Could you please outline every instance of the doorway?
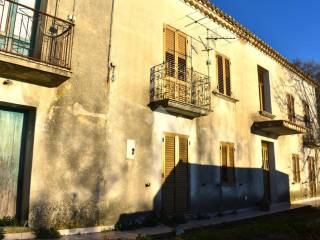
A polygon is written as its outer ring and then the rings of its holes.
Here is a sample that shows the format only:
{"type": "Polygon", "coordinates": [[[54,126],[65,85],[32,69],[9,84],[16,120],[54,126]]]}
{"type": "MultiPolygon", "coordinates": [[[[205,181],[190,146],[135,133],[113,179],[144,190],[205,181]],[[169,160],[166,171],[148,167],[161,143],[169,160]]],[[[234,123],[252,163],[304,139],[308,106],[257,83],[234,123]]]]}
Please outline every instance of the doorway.
{"type": "Polygon", "coordinates": [[[262,160],[263,178],[263,186],[264,192],[263,199],[270,204],[271,202],[270,180],[270,151],[269,143],[265,142],[262,142],[262,160]]]}
{"type": "Polygon", "coordinates": [[[188,137],[184,136],[180,136],[172,134],[167,134],[164,139],[164,153],[163,174],[162,197],[162,214],[164,215],[183,214],[187,212],[189,208],[189,170],[188,147],[188,137]]]}
{"type": "Polygon", "coordinates": [[[35,118],[35,112],[34,108],[20,107],[16,105],[12,107],[3,107],[0,102],[0,134],[1,138],[0,143],[0,218],[7,217],[11,217],[15,218],[21,223],[28,219],[29,194],[30,190],[31,171],[31,167],[33,143],[33,138],[35,118]]]}

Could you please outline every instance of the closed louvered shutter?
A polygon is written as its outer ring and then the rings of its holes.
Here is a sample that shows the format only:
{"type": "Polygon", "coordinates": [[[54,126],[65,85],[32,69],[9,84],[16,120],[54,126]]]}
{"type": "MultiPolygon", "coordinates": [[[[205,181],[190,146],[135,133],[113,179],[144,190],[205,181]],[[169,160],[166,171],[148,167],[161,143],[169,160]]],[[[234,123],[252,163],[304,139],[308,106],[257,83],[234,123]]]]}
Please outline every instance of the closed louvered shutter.
{"type": "Polygon", "coordinates": [[[301,181],[300,176],[300,169],[299,156],[296,156],[295,160],[296,162],[296,168],[295,166],[296,170],[296,181],[299,182],[301,181]]]}
{"type": "Polygon", "coordinates": [[[296,183],[300,182],[301,178],[300,180],[300,169],[299,156],[297,155],[293,155],[292,158],[292,163],[293,179],[294,183],[296,183]]]}
{"type": "Polygon", "coordinates": [[[295,122],[295,100],[293,96],[291,96],[292,98],[291,102],[292,106],[291,109],[292,107],[292,121],[295,122]]]}
{"type": "Polygon", "coordinates": [[[308,128],[312,127],[311,126],[311,123],[310,110],[308,103],[305,101],[303,101],[303,105],[304,117],[305,126],[308,128]]]}
{"type": "Polygon", "coordinates": [[[227,96],[231,96],[231,81],[230,66],[230,61],[227,59],[225,59],[225,67],[226,83],[226,94],[227,96]]]}
{"type": "Polygon", "coordinates": [[[187,42],[186,38],[183,34],[179,33],[178,36],[178,51],[179,57],[185,59],[186,57],[186,40],[187,42]]]}
{"type": "Polygon", "coordinates": [[[296,160],[295,156],[292,156],[292,168],[293,176],[293,180],[296,184],[297,180],[297,175],[296,172],[297,174],[296,164],[296,160]]]}
{"type": "Polygon", "coordinates": [[[217,59],[217,63],[218,79],[218,89],[220,93],[224,94],[224,75],[223,64],[223,60],[222,56],[219,56],[218,54],[217,59]]]}
{"type": "Polygon", "coordinates": [[[175,208],[174,204],[175,186],[175,137],[171,136],[166,136],[165,139],[165,151],[164,176],[164,181],[162,191],[162,206],[164,214],[169,214],[173,213],[175,208]]]}
{"type": "Polygon", "coordinates": [[[288,117],[289,121],[295,122],[295,109],[294,98],[291,94],[287,94],[287,98],[288,112],[288,117]]]}
{"type": "Polygon", "coordinates": [[[262,146],[262,154],[263,166],[263,170],[268,171],[270,170],[269,161],[268,145],[267,143],[263,143],[262,146]]]}
{"type": "Polygon", "coordinates": [[[228,179],[228,155],[228,149],[226,144],[222,144],[220,145],[220,149],[221,167],[221,182],[226,183],[228,179]]]}
{"type": "Polygon", "coordinates": [[[186,38],[183,34],[179,33],[178,36],[178,44],[177,42],[178,48],[178,79],[184,81],[186,81],[186,44],[186,38]]]}
{"type": "Polygon", "coordinates": [[[184,137],[179,137],[179,163],[177,167],[176,166],[175,177],[175,181],[176,185],[175,192],[175,207],[176,213],[185,213],[188,209],[189,197],[189,182],[188,161],[188,139],[184,137]]]}
{"type": "Polygon", "coordinates": [[[167,75],[171,77],[175,77],[175,31],[168,28],[165,28],[165,59],[167,66],[167,75]]]}
{"type": "Polygon", "coordinates": [[[265,89],[264,82],[264,72],[262,68],[260,67],[258,67],[258,73],[259,89],[259,93],[260,107],[260,111],[264,111],[266,110],[265,101],[265,96],[264,87],[265,89]]]}
{"type": "Polygon", "coordinates": [[[289,120],[292,121],[292,108],[291,99],[291,95],[289,94],[287,94],[287,103],[288,117],[289,120]]]}
{"type": "Polygon", "coordinates": [[[228,147],[229,155],[228,172],[228,182],[233,183],[235,182],[235,171],[234,154],[234,147],[231,143],[228,147]]]}
{"type": "Polygon", "coordinates": [[[162,190],[162,210],[163,214],[168,215],[179,213],[186,213],[189,207],[189,186],[188,147],[188,137],[179,137],[179,143],[176,147],[177,141],[176,143],[177,137],[169,135],[165,137],[165,141],[164,145],[165,149],[164,175],[163,173],[164,180],[162,190]],[[178,152],[179,158],[179,162],[176,166],[175,155],[176,157],[178,152]]]}

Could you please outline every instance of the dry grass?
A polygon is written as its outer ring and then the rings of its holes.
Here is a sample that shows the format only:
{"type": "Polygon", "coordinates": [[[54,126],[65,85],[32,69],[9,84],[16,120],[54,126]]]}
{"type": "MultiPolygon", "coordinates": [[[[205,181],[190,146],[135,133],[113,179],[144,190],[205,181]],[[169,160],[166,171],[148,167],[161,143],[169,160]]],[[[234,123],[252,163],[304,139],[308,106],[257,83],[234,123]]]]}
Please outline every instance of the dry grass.
{"type": "Polygon", "coordinates": [[[315,240],[320,239],[320,208],[314,208],[308,208],[297,210],[293,212],[285,213],[269,216],[261,217],[253,219],[230,224],[226,224],[218,226],[206,228],[189,232],[182,236],[171,239],[178,240],[252,240],[315,240]]]}

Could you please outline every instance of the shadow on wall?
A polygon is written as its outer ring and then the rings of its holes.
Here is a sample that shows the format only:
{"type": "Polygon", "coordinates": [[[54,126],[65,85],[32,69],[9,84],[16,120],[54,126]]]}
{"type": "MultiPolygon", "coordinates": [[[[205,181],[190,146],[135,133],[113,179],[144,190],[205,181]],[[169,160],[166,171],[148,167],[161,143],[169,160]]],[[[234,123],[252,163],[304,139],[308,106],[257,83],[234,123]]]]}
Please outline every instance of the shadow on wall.
{"type": "Polygon", "coordinates": [[[169,216],[180,216],[183,214],[191,214],[195,217],[206,216],[210,213],[230,213],[247,208],[267,208],[263,205],[268,194],[265,193],[265,188],[269,186],[270,192],[270,204],[283,203],[289,203],[290,196],[289,191],[289,179],[288,175],[275,170],[274,165],[271,165],[269,183],[265,183],[264,170],[257,168],[246,168],[224,169],[229,175],[233,170],[235,174],[235,179],[234,183],[222,184],[220,180],[221,167],[209,165],[203,165],[179,163],[167,177],[163,183],[161,188],[154,198],[154,206],[152,211],[123,214],[121,214],[116,225],[121,229],[124,225],[128,229],[136,227],[140,224],[144,226],[150,224],[150,216],[153,215],[165,219],[169,216]]]}

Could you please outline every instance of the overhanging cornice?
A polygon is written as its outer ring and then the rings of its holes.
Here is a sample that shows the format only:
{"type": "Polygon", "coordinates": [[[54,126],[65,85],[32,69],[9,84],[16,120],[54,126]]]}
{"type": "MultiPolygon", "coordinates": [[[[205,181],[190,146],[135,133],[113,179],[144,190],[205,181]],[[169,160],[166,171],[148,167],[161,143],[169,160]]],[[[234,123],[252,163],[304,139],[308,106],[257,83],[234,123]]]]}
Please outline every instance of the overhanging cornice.
{"type": "Polygon", "coordinates": [[[296,74],[303,79],[315,87],[320,87],[318,83],[308,75],[292,63],[286,58],[262,40],[232,17],[222,11],[222,10],[215,6],[207,0],[184,0],[185,2],[194,7],[200,11],[211,19],[218,24],[237,35],[239,37],[251,44],[257,48],[261,51],[268,55],[290,71],[296,74]]]}

